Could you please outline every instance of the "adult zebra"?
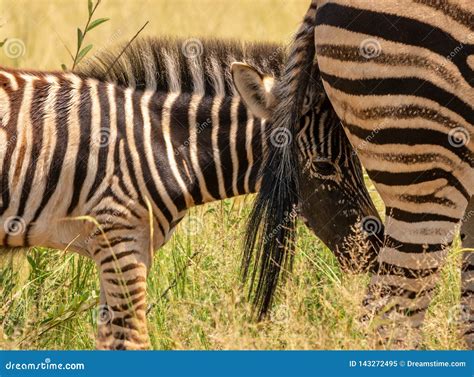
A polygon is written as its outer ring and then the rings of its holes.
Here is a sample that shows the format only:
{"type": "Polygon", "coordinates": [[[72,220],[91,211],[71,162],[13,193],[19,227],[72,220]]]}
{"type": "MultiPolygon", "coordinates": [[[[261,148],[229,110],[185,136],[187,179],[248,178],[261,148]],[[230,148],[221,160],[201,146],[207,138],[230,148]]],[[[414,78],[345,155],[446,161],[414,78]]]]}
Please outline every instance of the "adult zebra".
{"type": "MultiPolygon", "coordinates": [[[[299,112],[300,98],[306,87],[306,72],[316,54],[326,91],[344,125],[345,130],[386,205],[386,223],[384,245],[378,257],[380,271],[372,279],[364,305],[369,314],[383,314],[384,318],[394,319],[398,325],[393,335],[396,339],[405,339],[402,323],[414,330],[420,327],[434,292],[436,281],[446,256],[446,246],[452,242],[456,225],[462,219],[474,190],[474,143],[471,137],[474,127],[474,6],[471,0],[388,0],[381,2],[366,0],[314,0],[296,37],[283,80],[277,90],[280,100],[272,120],[275,127],[289,127],[294,133],[299,128],[294,118],[299,112]],[[288,97],[297,104],[291,108],[286,101],[288,97]]],[[[462,299],[468,325],[464,335],[470,347],[474,346],[474,263],[471,252],[464,254],[462,299]]],[[[274,148],[268,153],[280,155],[280,159],[268,159],[266,176],[275,183],[273,170],[284,176],[288,160],[293,158],[291,154],[274,148]]],[[[264,187],[259,200],[271,207],[272,190],[264,187]]],[[[288,188],[294,187],[297,177],[289,175],[289,179],[282,183],[288,188]]],[[[472,228],[472,214],[467,216],[463,231],[472,228]]],[[[280,234],[279,242],[283,242],[289,234],[280,234]]],[[[296,201],[294,195],[288,203],[296,201]]]]}
{"type": "MultiPolygon", "coordinates": [[[[264,70],[272,67],[267,57],[279,50],[273,45],[242,46],[230,43],[208,42],[199,58],[187,59],[181,52],[182,42],[142,41],[129,51],[136,58],[128,68],[113,68],[126,79],[139,77],[141,71],[145,82],[155,84],[153,91],[120,86],[82,74],[25,71],[0,69],[0,139],[1,184],[0,229],[1,245],[8,247],[41,246],[70,249],[92,258],[98,265],[101,284],[101,303],[109,312],[99,326],[98,347],[110,349],[148,348],[149,344],[146,322],[146,278],[154,250],[164,244],[189,207],[194,205],[255,191],[260,185],[260,171],[266,147],[265,122],[251,115],[232,86],[227,67],[230,57],[251,61],[264,70]]],[[[342,247],[344,237],[352,232],[345,223],[376,214],[363,184],[360,166],[354,153],[343,160],[329,153],[330,160],[317,160],[309,167],[317,174],[325,174],[324,163],[339,170],[330,177],[308,176],[309,184],[326,183],[308,200],[311,219],[321,211],[335,214],[337,234],[328,233],[327,238],[342,247]],[[335,189],[348,178],[359,182],[335,189]],[[323,201],[327,194],[333,201],[323,201]]],[[[307,126],[299,136],[307,156],[325,157],[324,151],[312,147],[308,141],[314,139],[314,122],[338,123],[326,97],[311,91],[302,123],[307,126]]],[[[259,77],[262,90],[268,90],[273,77],[263,76],[245,66],[237,65],[235,75],[259,77]]],[[[241,80],[243,90],[256,81],[241,80]]],[[[278,75],[278,64],[274,64],[271,74],[278,75]]],[[[336,133],[327,136],[329,143],[336,133]]]]}

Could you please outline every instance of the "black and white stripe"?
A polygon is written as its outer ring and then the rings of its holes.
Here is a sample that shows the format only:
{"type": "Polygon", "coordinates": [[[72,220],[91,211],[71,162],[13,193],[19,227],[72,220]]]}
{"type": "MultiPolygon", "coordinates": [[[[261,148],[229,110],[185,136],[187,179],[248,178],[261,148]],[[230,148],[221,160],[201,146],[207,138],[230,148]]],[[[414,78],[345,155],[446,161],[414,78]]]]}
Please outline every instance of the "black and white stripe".
{"type": "MultiPolygon", "coordinates": [[[[371,283],[367,306],[377,312],[388,305],[388,312],[406,317],[411,326],[420,326],[431,298],[438,273],[444,262],[448,246],[454,237],[456,224],[462,219],[474,189],[473,151],[474,145],[471,140],[474,124],[474,24],[468,21],[474,17],[474,6],[468,1],[437,2],[428,0],[412,1],[390,1],[378,4],[357,0],[319,2],[315,31],[316,51],[325,88],[339,115],[346,125],[350,141],[356,148],[362,161],[386,205],[386,220],[385,245],[379,254],[380,270],[371,283]],[[377,133],[363,148],[358,148],[367,138],[367,133],[377,133]],[[388,289],[391,293],[380,298],[378,292],[388,289]],[[392,287],[402,288],[404,293],[399,295],[392,287]]],[[[474,307],[470,302],[471,321],[474,320],[474,307]]]]}

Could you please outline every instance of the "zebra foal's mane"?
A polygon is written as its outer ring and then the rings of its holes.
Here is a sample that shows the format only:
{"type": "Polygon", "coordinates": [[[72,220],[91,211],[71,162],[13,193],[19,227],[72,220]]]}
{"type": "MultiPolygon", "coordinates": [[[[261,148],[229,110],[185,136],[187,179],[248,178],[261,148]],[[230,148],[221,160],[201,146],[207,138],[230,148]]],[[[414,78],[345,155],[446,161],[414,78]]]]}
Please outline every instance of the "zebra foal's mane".
{"type": "Polygon", "coordinates": [[[83,77],[90,77],[114,83],[124,87],[130,87],[142,90],[147,89],[158,91],[175,91],[200,94],[225,96],[235,94],[230,71],[231,62],[238,61],[245,62],[255,67],[264,73],[280,76],[285,55],[285,48],[281,45],[274,43],[250,42],[240,42],[236,40],[222,40],[210,38],[192,39],[161,37],[157,38],[147,37],[138,39],[125,48],[125,44],[110,49],[100,50],[92,58],[84,60],[78,68],[77,73],[83,77]]]}

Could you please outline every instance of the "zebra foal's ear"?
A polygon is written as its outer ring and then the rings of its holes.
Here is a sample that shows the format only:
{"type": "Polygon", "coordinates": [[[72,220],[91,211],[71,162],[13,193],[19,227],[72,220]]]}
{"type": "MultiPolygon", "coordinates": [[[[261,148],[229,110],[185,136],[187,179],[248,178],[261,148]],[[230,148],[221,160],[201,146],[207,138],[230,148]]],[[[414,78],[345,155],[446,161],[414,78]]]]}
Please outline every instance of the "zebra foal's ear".
{"type": "Polygon", "coordinates": [[[270,109],[274,101],[274,98],[272,94],[272,89],[274,85],[274,79],[270,76],[261,74],[256,68],[243,63],[237,62],[232,64],[231,69],[233,81],[236,88],[239,94],[251,112],[257,117],[267,119],[270,117],[271,113],[270,109]]]}

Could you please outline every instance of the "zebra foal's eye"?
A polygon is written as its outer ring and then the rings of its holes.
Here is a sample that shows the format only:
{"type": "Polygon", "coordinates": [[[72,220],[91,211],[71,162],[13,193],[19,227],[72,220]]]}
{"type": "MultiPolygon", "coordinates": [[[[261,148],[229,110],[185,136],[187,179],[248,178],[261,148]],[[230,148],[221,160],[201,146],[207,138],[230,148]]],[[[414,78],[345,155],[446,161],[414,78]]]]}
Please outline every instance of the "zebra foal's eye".
{"type": "Polygon", "coordinates": [[[312,96],[308,95],[305,95],[301,110],[303,115],[309,112],[311,109],[313,103],[312,98],[312,96]]]}
{"type": "Polygon", "coordinates": [[[324,160],[317,160],[313,162],[313,164],[314,168],[318,174],[325,176],[327,176],[332,175],[336,173],[336,170],[332,162],[324,160]]]}
{"type": "Polygon", "coordinates": [[[304,99],[303,106],[303,108],[305,108],[309,107],[311,102],[310,97],[311,96],[306,95],[304,99]]]}

